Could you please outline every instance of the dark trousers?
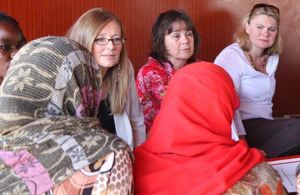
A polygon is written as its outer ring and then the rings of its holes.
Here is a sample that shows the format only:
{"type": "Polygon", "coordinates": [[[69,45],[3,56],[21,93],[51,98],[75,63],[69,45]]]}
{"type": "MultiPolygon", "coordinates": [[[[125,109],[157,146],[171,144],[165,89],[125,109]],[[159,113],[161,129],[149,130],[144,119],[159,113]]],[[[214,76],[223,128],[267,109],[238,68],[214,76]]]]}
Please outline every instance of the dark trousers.
{"type": "Polygon", "coordinates": [[[252,119],[244,120],[243,123],[247,134],[246,139],[250,147],[258,148],[264,150],[267,154],[266,158],[271,158],[287,156],[298,155],[300,154],[300,119],[282,119],[270,120],[258,118],[256,119],[252,119]]]}

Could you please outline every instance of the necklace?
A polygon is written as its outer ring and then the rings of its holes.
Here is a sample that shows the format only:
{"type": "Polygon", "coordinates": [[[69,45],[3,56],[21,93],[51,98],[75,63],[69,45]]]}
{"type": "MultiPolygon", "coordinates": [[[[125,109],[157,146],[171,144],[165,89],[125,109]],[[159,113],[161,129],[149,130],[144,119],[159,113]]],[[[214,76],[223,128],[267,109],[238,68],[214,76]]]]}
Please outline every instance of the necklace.
{"type": "Polygon", "coordinates": [[[257,71],[262,72],[264,69],[267,63],[268,59],[268,57],[264,59],[261,66],[260,67],[256,67],[256,66],[253,59],[252,55],[249,53],[248,54],[251,62],[251,66],[257,71]]]}

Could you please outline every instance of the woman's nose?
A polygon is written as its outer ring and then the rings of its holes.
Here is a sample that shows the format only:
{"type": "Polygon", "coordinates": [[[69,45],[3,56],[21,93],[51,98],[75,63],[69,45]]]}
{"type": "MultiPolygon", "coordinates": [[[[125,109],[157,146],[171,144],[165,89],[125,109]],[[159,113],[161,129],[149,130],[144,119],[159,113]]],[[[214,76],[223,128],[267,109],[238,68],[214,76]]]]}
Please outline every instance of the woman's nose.
{"type": "Polygon", "coordinates": [[[183,43],[187,43],[189,40],[187,35],[183,35],[181,38],[181,40],[183,43]]]}
{"type": "Polygon", "coordinates": [[[112,40],[109,40],[107,44],[107,48],[112,49],[115,47],[115,46],[112,40]]]}
{"type": "Polygon", "coordinates": [[[269,36],[269,30],[268,29],[264,29],[263,31],[263,35],[268,36],[269,36]]]}

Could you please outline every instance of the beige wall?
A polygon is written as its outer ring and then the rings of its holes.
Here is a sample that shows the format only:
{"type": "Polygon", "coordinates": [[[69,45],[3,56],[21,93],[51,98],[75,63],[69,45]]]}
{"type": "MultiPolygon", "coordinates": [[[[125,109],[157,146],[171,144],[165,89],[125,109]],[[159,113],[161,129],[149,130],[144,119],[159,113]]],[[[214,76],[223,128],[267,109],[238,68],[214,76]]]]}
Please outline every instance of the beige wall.
{"type": "MultiPolygon", "coordinates": [[[[255,3],[261,3],[261,0],[109,0],[14,0],[0,1],[1,10],[6,12],[16,18],[19,22],[28,40],[30,40],[44,36],[53,35],[63,36],[69,28],[81,14],[91,8],[98,7],[103,7],[115,13],[125,25],[127,42],[128,54],[135,67],[136,72],[145,62],[148,55],[152,24],[159,13],[169,9],[182,9],[189,13],[193,20],[202,40],[201,48],[199,58],[206,61],[213,61],[216,56],[224,47],[232,42],[232,36],[234,31],[242,17],[247,14],[255,3]]],[[[274,113],[277,115],[291,113],[300,113],[300,65],[298,65],[298,58],[300,47],[298,43],[300,36],[299,30],[300,30],[300,0],[265,0],[264,3],[271,3],[279,7],[281,14],[281,22],[280,27],[284,43],[284,51],[281,55],[278,70],[276,75],[277,81],[277,86],[274,101],[274,113]]]]}

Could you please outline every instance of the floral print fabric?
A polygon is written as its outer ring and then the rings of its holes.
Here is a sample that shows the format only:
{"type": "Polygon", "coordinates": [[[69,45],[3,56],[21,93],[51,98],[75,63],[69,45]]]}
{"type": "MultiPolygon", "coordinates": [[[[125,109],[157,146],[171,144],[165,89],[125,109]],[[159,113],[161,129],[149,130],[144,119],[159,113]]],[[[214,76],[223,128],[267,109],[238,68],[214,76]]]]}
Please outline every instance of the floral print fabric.
{"type": "Polygon", "coordinates": [[[175,73],[175,70],[170,63],[166,63],[160,64],[158,61],[151,57],[149,57],[147,62],[139,71],[137,75],[137,79],[136,81],[138,93],[144,115],[145,122],[146,128],[146,133],[148,134],[150,130],[155,117],[160,109],[161,103],[166,91],[169,82],[175,73]]]}

